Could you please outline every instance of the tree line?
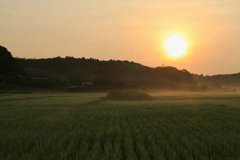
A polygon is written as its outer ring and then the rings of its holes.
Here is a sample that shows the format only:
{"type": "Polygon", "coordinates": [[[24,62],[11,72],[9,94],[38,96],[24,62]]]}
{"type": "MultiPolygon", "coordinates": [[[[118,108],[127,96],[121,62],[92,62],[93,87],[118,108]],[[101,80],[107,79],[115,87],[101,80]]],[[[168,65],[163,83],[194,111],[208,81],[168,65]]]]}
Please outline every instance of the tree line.
{"type": "MultiPolygon", "coordinates": [[[[14,83],[18,83],[18,85],[33,86],[38,85],[38,83],[32,81],[30,77],[45,77],[48,79],[47,83],[39,83],[39,86],[51,89],[65,88],[72,85],[77,86],[81,85],[84,82],[93,82],[94,89],[103,90],[112,88],[117,89],[132,89],[155,90],[164,90],[168,89],[173,90],[197,90],[220,89],[226,87],[240,88],[240,73],[232,74],[207,76],[192,74],[185,69],[179,70],[174,67],[169,66],[165,67],[159,67],[153,68],[125,60],[126,61],[114,60],[102,61],[92,58],[75,58],[67,55],[65,58],[60,57],[41,59],[36,59],[14,58],[10,52],[4,47],[0,46],[0,74],[19,74],[27,77],[27,81],[22,82],[10,81],[14,83]]],[[[0,76],[0,83],[3,81],[0,76]]]]}
{"type": "Polygon", "coordinates": [[[175,90],[195,90],[198,88],[197,83],[192,77],[192,75],[186,70],[179,70],[175,68],[170,66],[166,67],[159,67],[153,68],[141,65],[137,63],[126,61],[115,60],[103,61],[96,59],[91,58],[87,59],[83,57],[84,58],[76,58],[68,56],[64,58],[59,57],[43,59],[26,59],[16,58],[16,60],[21,66],[26,67],[40,68],[49,71],[53,72],[66,77],[70,80],[72,85],[81,85],[82,82],[93,82],[93,86],[97,89],[103,90],[112,88],[119,89],[127,89],[160,90],[164,90],[168,89],[175,90]]]}
{"type": "MultiPolygon", "coordinates": [[[[76,58],[69,56],[63,58],[59,57],[42,59],[36,59],[14,58],[10,52],[4,47],[0,46],[0,74],[20,74],[27,77],[27,81],[21,82],[11,81],[24,86],[35,86],[53,89],[65,88],[72,85],[79,86],[84,82],[93,82],[93,88],[97,90],[120,89],[127,89],[158,90],[197,90],[220,89],[224,86],[232,86],[240,87],[240,73],[235,74],[221,75],[207,76],[192,74],[185,69],[179,70],[174,67],[169,66],[165,67],[159,67],[153,68],[133,62],[116,60],[101,61],[93,58],[76,58]],[[31,77],[45,77],[49,80],[46,82],[35,82],[31,80],[31,77]]],[[[3,81],[0,76],[0,83],[3,81]]]]}

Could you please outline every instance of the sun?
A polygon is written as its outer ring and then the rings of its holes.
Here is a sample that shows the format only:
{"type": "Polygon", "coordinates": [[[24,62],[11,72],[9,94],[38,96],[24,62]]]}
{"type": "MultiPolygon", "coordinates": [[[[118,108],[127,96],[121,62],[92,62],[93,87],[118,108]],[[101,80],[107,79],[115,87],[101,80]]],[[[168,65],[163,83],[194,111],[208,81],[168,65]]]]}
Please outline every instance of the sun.
{"type": "Polygon", "coordinates": [[[187,47],[187,43],[183,37],[179,36],[172,36],[168,38],[165,43],[165,48],[169,55],[173,57],[179,57],[183,55],[186,51],[187,47]]]}

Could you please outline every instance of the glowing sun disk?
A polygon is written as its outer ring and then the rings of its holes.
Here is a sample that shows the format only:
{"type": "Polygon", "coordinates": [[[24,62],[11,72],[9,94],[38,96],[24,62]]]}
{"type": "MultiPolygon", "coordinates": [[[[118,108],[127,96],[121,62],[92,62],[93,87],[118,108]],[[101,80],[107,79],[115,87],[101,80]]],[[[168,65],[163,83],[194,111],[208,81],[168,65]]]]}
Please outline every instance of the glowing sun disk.
{"type": "Polygon", "coordinates": [[[165,44],[165,48],[169,55],[173,57],[179,57],[183,55],[186,51],[187,47],[187,43],[183,37],[177,36],[172,36],[168,38],[165,44]]]}

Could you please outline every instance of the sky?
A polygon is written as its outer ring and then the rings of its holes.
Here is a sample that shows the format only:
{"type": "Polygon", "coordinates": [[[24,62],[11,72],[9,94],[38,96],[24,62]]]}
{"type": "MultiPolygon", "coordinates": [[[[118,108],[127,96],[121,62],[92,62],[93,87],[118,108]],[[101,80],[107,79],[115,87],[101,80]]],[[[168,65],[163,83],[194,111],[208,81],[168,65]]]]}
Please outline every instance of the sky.
{"type": "Polygon", "coordinates": [[[240,1],[238,0],[149,0],[67,0],[0,0],[0,45],[5,47],[11,52],[14,57],[25,58],[50,58],[59,56],[63,58],[67,56],[91,58],[102,60],[124,60],[133,61],[149,67],[168,66],[172,66],[181,69],[185,69],[193,73],[207,75],[240,73],[240,1]],[[168,37],[176,34],[184,37],[188,44],[187,52],[181,58],[173,58],[168,55],[164,48],[164,43],[168,37]]]}

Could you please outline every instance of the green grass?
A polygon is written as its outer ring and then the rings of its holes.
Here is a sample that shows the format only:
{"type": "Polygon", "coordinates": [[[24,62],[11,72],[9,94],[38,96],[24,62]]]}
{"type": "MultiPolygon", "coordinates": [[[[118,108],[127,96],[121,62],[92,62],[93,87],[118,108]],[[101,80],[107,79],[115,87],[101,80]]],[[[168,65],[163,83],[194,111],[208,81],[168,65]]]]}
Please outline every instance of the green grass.
{"type": "Polygon", "coordinates": [[[150,100],[152,99],[151,96],[145,93],[138,92],[132,91],[112,91],[107,94],[106,99],[111,100],[150,100]]]}
{"type": "Polygon", "coordinates": [[[240,159],[240,95],[184,95],[180,94],[171,95],[171,93],[156,95],[154,100],[148,101],[126,101],[102,100],[98,98],[106,95],[89,93],[85,94],[35,94],[0,96],[0,159],[21,159],[25,160],[60,159],[120,159],[118,160],[149,159],[201,159],[240,159]]]}

